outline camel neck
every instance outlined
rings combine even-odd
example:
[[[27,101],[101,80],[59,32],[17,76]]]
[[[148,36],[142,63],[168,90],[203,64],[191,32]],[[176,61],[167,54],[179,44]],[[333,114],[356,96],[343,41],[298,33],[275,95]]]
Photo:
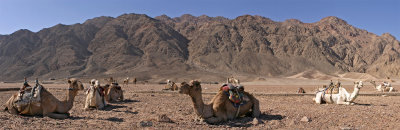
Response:
[[[66,113],[71,109],[72,109],[75,96],[76,96],[77,90],[67,90],[67,95],[65,100],[61,102],[60,103],[58,107],[57,108],[57,112],[62,113]]]
[[[350,96],[349,102],[353,102],[357,97],[359,93],[360,89],[356,86],[358,85],[355,85],[354,90]]]
[[[190,96],[192,100],[194,107],[194,109],[197,115],[202,116],[203,116],[204,103],[202,99],[202,95],[201,93],[199,94],[191,94]]]

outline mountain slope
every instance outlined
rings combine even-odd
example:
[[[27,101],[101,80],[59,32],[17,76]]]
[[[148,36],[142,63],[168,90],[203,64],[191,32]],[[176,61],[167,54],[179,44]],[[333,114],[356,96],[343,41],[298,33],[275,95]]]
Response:
[[[231,75],[258,76],[287,76],[312,70],[327,74],[334,74],[348,72],[368,73],[379,77],[400,75],[399,58],[400,42],[387,33],[380,36],[352,26],[342,19],[331,16],[314,23],[303,23],[299,20],[291,19],[281,22],[272,21],[266,17],[246,15],[231,19],[220,17],[209,17],[204,15],[197,17],[188,14],[173,18],[164,15],[153,18],[139,14],[125,14],[115,18],[109,17],[100,17],[88,20],[81,24],[67,25],[60,24],[40,31],[36,33],[28,30],[20,30],[8,35],[0,35],[0,68],[2,80],[18,80],[24,77],[58,78],[73,77],[100,77],[111,76],[120,77],[133,76],[138,77],[142,80],[162,80],[167,78],[180,79],[196,79],[219,80]]]

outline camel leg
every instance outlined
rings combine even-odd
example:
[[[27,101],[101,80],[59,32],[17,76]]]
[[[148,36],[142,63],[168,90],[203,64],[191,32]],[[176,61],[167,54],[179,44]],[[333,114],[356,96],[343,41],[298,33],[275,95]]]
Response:
[[[252,110],[252,117],[256,117],[255,118],[260,116],[261,112],[260,111],[259,105],[259,101],[255,98],[253,96],[249,96],[253,99],[251,99],[253,103]]]
[[[13,95],[4,105],[4,111],[8,111],[9,113],[17,115],[19,113],[15,107],[13,106],[13,102],[16,96],[17,95]]]
[[[123,101],[124,100],[123,91],[121,89],[120,94],[120,101]]]
[[[104,103],[104,99],[103,101],[102,98],[99,92],[97,90],[96,93],[96,105],[97,109],[104,109],[105,105]]]
[[[392,92],[393,91],[393,87],[390,87],[389,90],[389,92]]]
[[[321,94],[323,93],[317,93],[315,99],[314,99],[317,104],[321,104],[322,100],[322,95]]]
[[[345,101],[344,97],[342,98],[338,98],[338,99],[336,103],[336,104],[341,105],[353,105],[354,103],[349,102]]]
[[[87,95],[85,103],[84,110],[87,110],[85,111],[89,110],[90,99],[89,95]]]
[[[206,122],[210,124],[214,124],[224,121],[226,121],[226,119],[224,119],[221,117],[212,117],[205,119]]]

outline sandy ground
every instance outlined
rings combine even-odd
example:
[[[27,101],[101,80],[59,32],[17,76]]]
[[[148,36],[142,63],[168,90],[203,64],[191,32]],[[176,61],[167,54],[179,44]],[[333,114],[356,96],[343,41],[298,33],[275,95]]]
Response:
[[[130,87],[123,87],[126,100],[120,103],[111,104],[104,110],[99,110],[83,111],[85,96],[82,90],[75,99],[74,106],[70,111],[71,118],[60,120],[38,116],[33,117],[27,116],[12,115],[6,112],[0,112],[0,129],[87,129],[91,128],[100,129],[140,129],[145,128],[168,129],[208,129],[212,128],[221,129],[240,129],[244,128],[257,129],[398,129],[400,122],[400,113],[398,112],[400,105],[400,96],[389,96],[385,97],[377,96],[360,96],[354,101],[358,104],[351,106],[327,104],[317,105],[312,100],[313,96],[256,96],[260,101],[260,106],[262,114],[259,118],[261,124],[253,125],[253,117],[243,117],[230,121],[215,125],[211,125],[195,121],[195,116],[191,100],[189,96],[176,93],[136,93],[139,91],[158,91],[162,89],[163,85],[156,84],[136,85],[130,84]],[[299,87],[304,88],[307,93],[313,93],[316,88],[327,81],[317,81],[313,84],[308,83],[303,85],[298,85],[289,83],[275,84],[276,85],[260,82],[243,83],[247,92],[254,93],[295,93]],[[44,87],[60,99],[64,99],[66,84],[44,84]],[[215,84],[202,84],[203,92],[216,92],[220,86]],[[0,103],[4,103],[15,91],[0,91]],[[361,93],[378,93],[372,88],[371,84],[367,84],[361,89]],[[23,83],[1,83],[0,88],[13,87],[19,87]],[[160,122],[159,117],[164,114],[173,121],[170,122]],[[213,95],[203,95],[203,100],[206,102],[210,101]],[[349,81],[345,86],[349,92],[353,92],[353,88]],[[306,122],[301,121],[302,117],[306,117],[310,120]],[[149,126],[143,126],[144,121]],[[395,84],[394,88],[399,88]]]

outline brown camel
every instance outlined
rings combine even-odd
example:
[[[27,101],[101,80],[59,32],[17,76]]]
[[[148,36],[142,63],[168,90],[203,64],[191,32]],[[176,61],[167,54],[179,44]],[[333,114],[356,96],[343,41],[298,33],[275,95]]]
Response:
[[[250,114],[254,117],[259,117],[260,113],[259,105],[259,101],[252,95],[244,91],[244,97],[248,100],[247,103],[242,105],[236,108],[229,99],[228,95],[225,94],[224,91],[219,91],[214,97],[209,104],[203,104],[202,93],[201,93],[202,89],[199,81],[195,81],[191,80],[189,84],[185,82],[181,83],[179,93],[188,95],[191,97],[196,114],[207,122],[212,124],[229,120],[233,119],[239,116],[244,116],[242,115]]]
[[[40,115],[47,116],[53,118],[60,119],[64,119],[68,117],[69,115],[68,111],[73,107],[73,105],[74,99],[77,94],[79,90],[83,90],[83,86],[81,82],[76,79],[73,78],[68,80],[69,86],[67,90],[67,95],[65,100],[64,101],[60,101],[48,91],[43,87],[39,87],[41,92],[40,93],[40,101],[22,105],[21,104],[17,104],[19,98],[18,95],[20,94],[19,92],[11,96],[11,98],[6,102],[5,107],[6,105],[5,110],[12,114],[33,115]]]
[[[132,82],[136,85],[137,79],[135,78],[134,77]]]
[[[167,84],[165,86],[163,90],[172,90],[173,91],[178,90],[178,86],[175,84],[176,83],[170,80],[167,80]]]
[[[107,81],[106,82],[106,84],[111,85],[114,81],[113,77],[110,77],[108,80],[107,78],[103,80]]]
[[[301,94],[302,93],[306,93],[304,89],[301,87],[300,87],[297,92],[297,93]]]
[[[118,85],[119,84],[115,82],[113,83],[112,84],[108,86],[106,84],[105,90],[106,88],[105,94],[105,98],[107,102],[111,102],[122,101],[124,99],[123,94],[122,88]]]

